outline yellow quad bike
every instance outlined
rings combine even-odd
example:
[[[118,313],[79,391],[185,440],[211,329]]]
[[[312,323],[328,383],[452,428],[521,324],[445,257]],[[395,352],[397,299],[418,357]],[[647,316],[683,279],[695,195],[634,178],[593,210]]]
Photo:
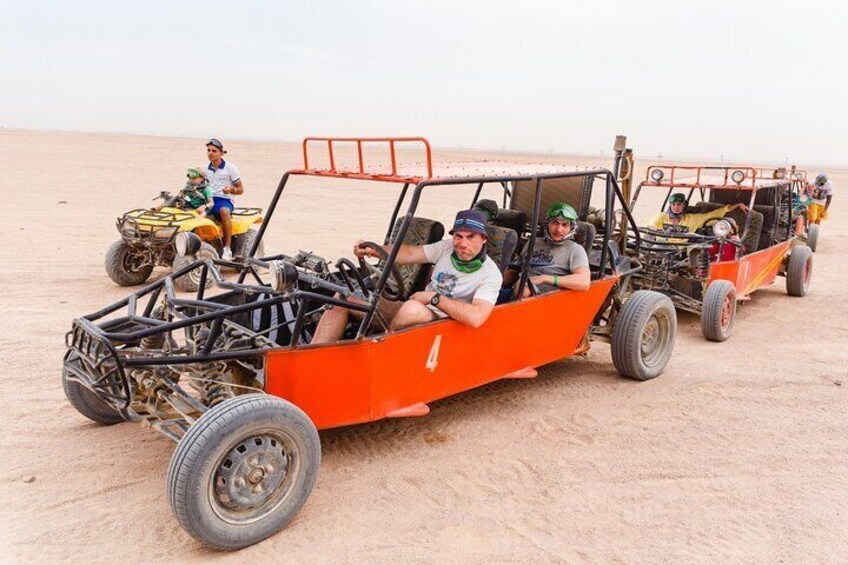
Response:
[[[199,259],[211,258],[218,259],[223,250],[223,231],[221,225],[210,217],[202,216],[190,208],[184,190],[175,196],[163,191],[157,199],[161,198],[164,202],[161,207],[150,209],[136,209],[123,214],[116,222],[121,239],[112,244],[106,253],[105,268],[110,278],[120,286],[140,285],[148,279],[155,266],[165,266],[178,270]],[[235,208],[231,214],[232,222],[232,249],[235,260],[244,259],[258,236],[258,230],[253,227],[262,221],[262,208]],[[181,256],[176,251],[175,241],[177,234],[183,232],[192,232],[202,241],[196,256]],[[178,291],[191,292],[198,291],[201,268],[197,268],[187,276],[175,279],[174,284]],[[260,244],[255,256],[262,257],[264,245]]]

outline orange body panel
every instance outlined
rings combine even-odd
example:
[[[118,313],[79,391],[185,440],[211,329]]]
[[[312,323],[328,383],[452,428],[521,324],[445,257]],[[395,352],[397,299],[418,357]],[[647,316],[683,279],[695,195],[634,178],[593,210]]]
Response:
[[[758,289],[772,284],[782,263],[792,244],[792,240],[787,240],[769,248],[743,256],[740,260],[713,263],[710,268],[710,283],[714,280],[728,280],[734,284],[739,299],[747,298],[751,293]]]
[[[524,368],[535,367],[566,357],[575,351],[617,279],[611,277],[593,283],[588,291],[562,291],[497,306],[483,326],[475,329],[448,319],[355,342],[275,350],[268,353],[266,368],[266,392],[286,399],[303,409],[319,429],[377,420],[391,416],[426,413],[420,405],[492,382]]]

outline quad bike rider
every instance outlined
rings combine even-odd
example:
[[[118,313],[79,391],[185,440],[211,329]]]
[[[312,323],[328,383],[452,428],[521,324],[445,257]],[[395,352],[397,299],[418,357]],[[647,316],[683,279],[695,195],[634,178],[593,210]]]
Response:
[[[110,278],[120,286],[140,285],[148,279],[155,266],[166,266],[178,270],[198,259],[219,258],[223,250],[223,231],[219,222],[211,215],[207,216],[206,203],[208,195],[204,193],[205,183],[196,183],[197,175],[203,175],[203,168],[193,168],[189,170],[186,186],[175,196],[164,190],[156,199],[162,199],[163,203],[151,209],[140,208],[127,212],[117,219],[116,226],[122,238],[112,244],[106,254],[105,267]],[[262,221],[262,208],[236,208],[232,213],[233,252],[237,259],[245,257],[256,240],[258,233],[252,226]],[[176,235],[182,232],[191,232],[202,241],[200,249],[195,257],[178,255],[175,243]],[[200,278],[200,268],[174,281],[178,291],[192,292],[198,289]],[[255,255],[260,256],[264,253],[261,244]]]

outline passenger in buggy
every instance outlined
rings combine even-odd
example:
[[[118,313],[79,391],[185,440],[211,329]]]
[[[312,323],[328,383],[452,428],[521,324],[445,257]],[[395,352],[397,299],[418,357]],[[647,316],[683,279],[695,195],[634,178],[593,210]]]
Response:
[[[589,289],[591,278],[588,258],[585,248],[574,240],[578,217],[576,210],[566,203],[558,202],[551,205],[547,211],[543,237],[536,239],[530,260],[529,283],[535,287],[538,293],[545,293],[561,289],[568,289],[585,291]],[[518,272],[513,269],[507,273],[506,282],[510,285],[517,285]],[[522,294],[526,297],[531,295],[531,290],[528,285]],[[518,262],[523,265],[527,250],[525,249]]]

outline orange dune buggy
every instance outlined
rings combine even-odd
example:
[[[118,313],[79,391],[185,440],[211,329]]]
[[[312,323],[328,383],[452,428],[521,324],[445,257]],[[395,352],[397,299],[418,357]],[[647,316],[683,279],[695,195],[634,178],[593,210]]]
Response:
[[[592,286],[585,292],[565,290],[499,304],[484,325],[473,329],[448,318],[395,332],[370,330],[379,296],[401,301],[427,282],[429,266],[395,266],[398,245],[376,265],[342,258],[333,263],[311,253],[254,257],[269,222],[265,221],[245,262],[229,262],[210,258],[189,265],[95,313],[75,319],[67,338],[63,383],[68,400],[83,416],[108,425],[126,420],[144,423],[178,442],[167,476],[167,497],[180,524],[201,542],[218,549],[236,549],[258,542],[282,528],[301,508],[315,485],[321,453],[317,430],[383,419],[426,415],[433,401],[501,379],[534,377],[533,368],[573,355],[589,336],[611,343],[612,360],[621,375],[642,380],[660,375],[672,354],[677,317],[670,299],[656,292],[630,290],[635,270],[612,242],[612,230],[598,233],[587,223],[579,222],[581,241],[590,252]],[[449,185],[465,185],[474,190],[472,205],[486,184],[503,191],[505,207],[491,229],[500,234],[498,265],[518,257],[517,246],[534,247],[542,212],[554,200],[568,201],[585,219],[592,190],[600,189],[606,202],[605,223],[611,227],[616,206],[629,215],[614,173],[605,169],[571,171],[556,167],[506,165],[493,171],[492,163],[433,171],[429,143],[423,138],[324,139],[304,140],[304,168],[284,173],[266,214],[269,221],[288,182],[295,177],[314,176],[396,183],[402,187],[384,241],[420,244],[440,240],[445,230],[439,222],[415,216],[421,198]],[[323,310],[334,304],[362,311],[338,343],[310,346],[311,335]],[[398,143],[423,147],[424,165],[404,168],[397,163],[395,148]],[[390,167],[379,173],[365,165],[365,145],[388,149]],[[175,281],[200,267],[197,296],[182,299],[174,293]],[[198,238],[185,232],[176,239],[179,255],[190,256],[200,249]],[[340,148],[353,148],[359,165],[347,170],[337,165]],[[310,166],[315,147],[326,149],[329,167]],[[528,285],[529,252],[518,281],[522,288]],[[237,281],[221,277],[221,266],[238,270]],[[342,300],[353,295],[365,301],[363,306]],[[409,195],[406,213],[398,214]],[[218,288],[206,289],[208,279]]]
[[[633,278],[636,288],[656,290],[669,296],[677,308],[700,315],[703,336],[712,341],[723,341],[731,336],[738,300],[747,300],[754,291],[773,284],[778,275],[785,275],[787,292],[793,296],[803,296],[808,292],[812,271],[812,250],[794,236],[792,195],[794,183],[778,170],[772,172],[750,167],[649,166],[644,180],[636,189],[631,204],[633,212],[641,191],[647,187],[667,190],[660,211],[665,210],[673,191],[684,191],[687,204],[684,213],[698,214],[710,212],[727,205],[746,204],[748,211],[731,212],[742,237],[732,237],[733,224],[726,219],[712,217],[693,233],[678,225],[665,224],[662,229],[638,228],[643,237],[640,246],[632,245],[631,254],[644,268]]]

